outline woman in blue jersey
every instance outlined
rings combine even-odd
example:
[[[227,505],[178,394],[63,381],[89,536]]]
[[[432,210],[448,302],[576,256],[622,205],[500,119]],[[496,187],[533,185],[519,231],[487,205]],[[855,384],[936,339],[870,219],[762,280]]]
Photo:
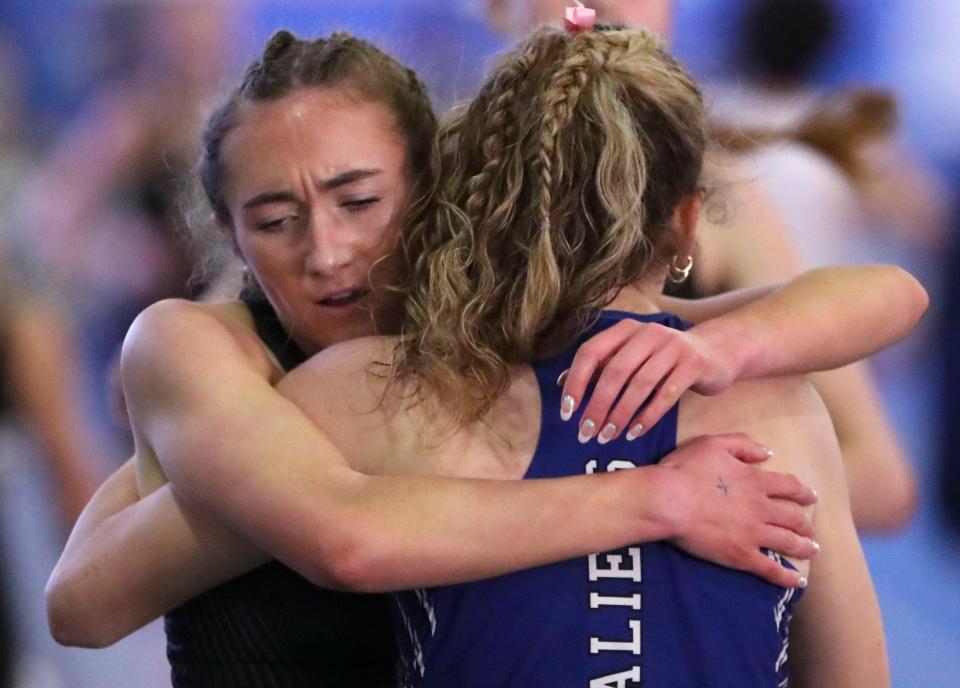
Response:
[[[317,422],[358,470],[515,479],[547,478],[652,465],[678,446],[706,433],[746,431],[778,451],[770,464],[808,480],[820,494],[814,517],[822,552],[810,562],[793,562],[770,550],[769,557],[810,577],[804,594],[694,559],[667,543],[646,544],[477,582],[399,594],[397,616],[406,686],[783,686],[813,686],[883,686],[889,684],[879,610],[851,518],[837,444],[822,404],[805,380],[788,378],[739,383],[714,398],[688,394],[655,427],[631,427],[632,444],[615,428],[601,428],[615,439],[603,445],[583,444],[562,433],[562,424],[550,411],[561,398],[553,380],[571,361],[579,339],[635,317],[683,329],[682,321],[658,312],[657,297],[666,277],[681,279],[691,253],[702,199],[701,165],[706,139],[699,87],[651,34],[608,27],[577,34],[541,29],[505,58],[478,97],[443,132],[442,196],[450,204],[404,237],[410,268],[404,332],[399,340],[360,340],[339,345],[311,360],[280,383],[280,388]],[[731,496],[741,489],[740,478],[718,471],[713,477],[717,495]],[[370,362],[393,360],[392,377],[385,379]],[[612,505],[591,515],[600,521],[618,510]]]
[[[737,498],[763,508],[771,476],[720,456],[734,447],[747,454],[749,443],[737,438],[702,441],[676,453],[672,464],[631,473],[649,480],[639,494],[651,507],[676,512],[677,503],[689,504],[702,515],[662,520],[640,534],[622,525],[631,521],[627,474],[596,477],[580,488],[573,480],[538,483],[455,481],[414,476],[376,479],[372,473],[429,473],[427,460],[411,470],[411,456],[446,457],[444,465],[477,452],[485,436],[425,444],[415,435],[398,436],[381,424],[364,441],[382,440],[390,447],[368,446],[370,465],[348,467],[323,433],[302,424],[295,408],[271,390],[280,373],[253,334],[250,316],[243,307],[166,304],[142,321],[133,334],[126,367],[138,448],[141,486],[150,493],[167,474],[183,493],[319,584],[366,589],[445,583],[498,573],[641,539],[671,537],[694,554],[711,554],[702,541],[705,530],[723,527],[721,513],[736,517],[731,505]],[[338,310],[368,296],[368,271],[391,242],[378,243],[377,233],[393,225],[404,194],[390,190],[403,182],[409,153],[386,109],[356,73],[310,69],[331,81],[307,86],[281,69],[304,63],[313,48],[286,35],[275,39],[247,77],[258,89],[238,93],[228,116],[215,120],[228,164],[207,180],[226,189],[219,212],[294,341],[308,351],[373,330],[356,326],[357,312]],[[219,581],[264,560],[263,555],[221,527],[181,508],[168,486],[130,507],[129,471],[109,484],[81,523],[51,583],[52,617],[70,623],[64,610],[78,611],[81,620],[99,605],[113,605],[122,612],[93,643],[103,643]],[[296,305],[298,275],[289,261],[302,259],[291,247],[299,230],[294,205],[321,216],[340,208],[342,223],[354,216],[348,208],[378,207],[387,197],[393,205],[382,221],[340,236],[317,227],[307,257],[312,302],[343,318],[349,328],[328,317],[319,328],[306,307]],[[756,544],[802,552],[803,542],[786,530],[742,519],[751,533],[736,548],[735,558],[777,579],[776,573],[756,562]],[[301,200],[294,192],[303,159],[325,172],[319,191],[341,191],[330,208],[307,187]],[[762,364],[750,372],[798,364],[760,345]],[[684,481],[695,450],[699,450],[699,505]],[[799,352],[819,362],[832,362],[829,337]],[[738,487],[720,497],[712,482],[719,466]],[[354,187],[387,172],[397,177],[380,192]],[[504,455],[496,443],[486,453],[489,466],[473,477],[500,477],[492,458]],[[366,261],[341,253],[360,238],[369,242]],[[189,411],[162,409],[174,397],[194,404]],[[149,563],[120,554],[149,551]],[[411,247],[423,236],[412,230],[403,236]],[[390,328],[390,310],[383,309],[380,327]],[[320,45],[327,56],[349,51]],[[377,72],[361,61],[365,79]],[[350,360],[344,374],[359,372]],[[71,629],[60,629],[62,638],[71,640]],[[479,386],[481,397],[497,390]],[[882,270],[878,284],[892,275]]]

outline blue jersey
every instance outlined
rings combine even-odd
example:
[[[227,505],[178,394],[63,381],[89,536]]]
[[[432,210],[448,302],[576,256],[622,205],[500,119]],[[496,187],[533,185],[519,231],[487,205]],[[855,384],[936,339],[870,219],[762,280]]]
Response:
[[[777,687],[786,685],[788,625],[798,593],[771,585],[754,576],[716,566],[683,553],[666,542],[655,542],[544,566],[475,583],[406,591],[395,595],[395,626],[400,646],[403,688],[476,688],[511,687],[658,688]],[[605,445],[578,443],[574,424],[559,419],[561,389],[556,384],[557,376],[572,363],[573,349],[535,366],[544,409],[539,442],[525,480],[618,470],[653,464],[676,447],[677,407],[641,438],[629,443],[622,438]],[[631,314],[605,312],[590,334],[610,326]],[[639,318],[676,327],[685,325],[673,316],[659,315]]]

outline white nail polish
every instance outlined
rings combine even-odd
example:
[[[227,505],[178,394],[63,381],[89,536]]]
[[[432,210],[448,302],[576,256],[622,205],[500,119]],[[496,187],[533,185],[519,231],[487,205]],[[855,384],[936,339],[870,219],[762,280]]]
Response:
[[[797,587],[802,589],[807,587],[808,583],[808,581],[806,577],[801,576],[799,579]]]
[[[557,379],[556,383],[558,387],[562,387],[567,379],[569,372],[569,368],[561,372]]]
[[[576,401],[572,396],[568,395],[563,397],[561,404],[561,409],[560,416],[563,421],[568,421],[572,416],[576,405]]]
[[[586,420],[581,423],[578,436],[578,439],[580,443],[584,444],[590,441],[594,436],[596,427],[594,422],[591,420]]]
[[[597,438],[599,444],[603,445],[611,441],[616,434],[617,430],[616,426],[609,422],[602,430]]]
[[[634,441],[642,434],[644,429],[642,423],[637,423],[627,432],[626,439],[629,441]]]
[[[814,541],[811,540],[811,543],[816,553],[820,552],[821,548],[818,542]]]

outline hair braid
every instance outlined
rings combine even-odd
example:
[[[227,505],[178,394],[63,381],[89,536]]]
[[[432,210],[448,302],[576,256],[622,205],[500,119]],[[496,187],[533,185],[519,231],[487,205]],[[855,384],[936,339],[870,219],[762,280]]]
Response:
[[[601,27],[578,36],[548,28],[537,31],[501,61],[494,75],[469,107],[461,110],[440,130],[441,173],[435,226],[408,237],[404,248],[412,269],[403,336],[394,357],[396,373],[412,381],[416,391],[427,389],[440,399],[439,416],[456,423],[478,420],[509,383],[509,364],[540,360],[570,345],[620,287],[643,277],[671,248],[670,218],[681,197],[697,188],[704,145],[702,104],[698,89],[681,67],[660,49],[660,43],[643,32]]]

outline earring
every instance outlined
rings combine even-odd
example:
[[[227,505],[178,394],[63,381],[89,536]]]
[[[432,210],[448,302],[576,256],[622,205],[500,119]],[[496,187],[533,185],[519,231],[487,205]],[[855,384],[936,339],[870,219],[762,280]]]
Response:
[[[694,260],[692,255],[688,255],[685,266],[678,266],[678,257],[676,254],[671,261],[668,274],[668,278],[672,283],[679,284],[684,282],[689,276],[694,264]]]

